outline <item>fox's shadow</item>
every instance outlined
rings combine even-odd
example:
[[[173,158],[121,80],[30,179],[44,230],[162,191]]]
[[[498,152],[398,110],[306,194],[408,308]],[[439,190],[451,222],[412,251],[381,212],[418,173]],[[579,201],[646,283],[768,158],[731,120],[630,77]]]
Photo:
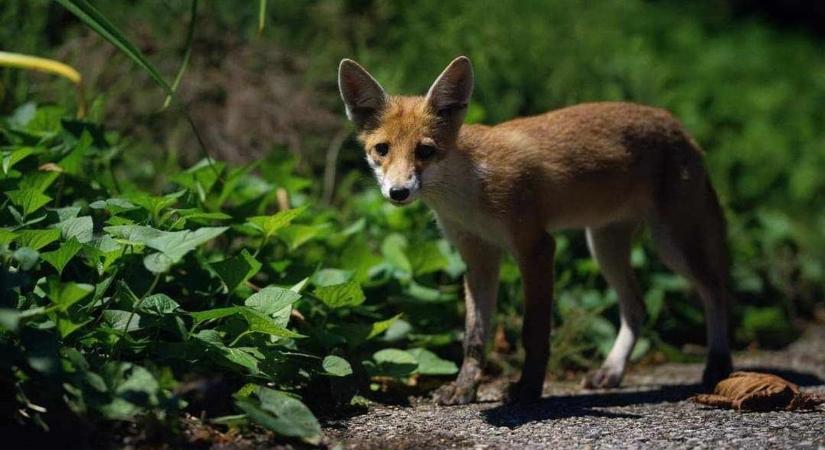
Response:
[[[584,392],[580,394],[559,395],[546,397],[534,403],[525,405],[501,405],[481,412],[487,424],[514,428],[532,422],[584,416],[623,419],[635,419],[643,417],[638,414],[602,410],[597,408],[615,407],[683,401],[704,391],[702,384],[682,384],[678,385],[663,385],[644,390],[623,390],[592,392]],[[801,386],[811,386],[825,383],[818,375],[790,370],[760,367],[742,367],[737,370],[757,371],[774,374]]]

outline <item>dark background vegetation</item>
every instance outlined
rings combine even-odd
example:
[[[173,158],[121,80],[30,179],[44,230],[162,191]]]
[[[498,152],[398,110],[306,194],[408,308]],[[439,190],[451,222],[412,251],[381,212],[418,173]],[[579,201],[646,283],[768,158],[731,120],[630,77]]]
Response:
[[[335,69],[343,56],[365,64],[390,93],[422,93],[446,63],[459,54],[469,55],[475,64],[476,86],[467,121],[492,123],[586,101],[624,100],[664,107],[681,119],[707,153],[707,162],[728,217],[735,291],[734,344],[739,349],[776,348],[791,342],[807,324],[822,324],[825,287],[825,176],[825,47],[823,2],[701,1],[423,1],[405,2],[354,0],[348,1],[273,1],[268,4],[265,29],[258,35],[256,2],[203,2],[197,16],[191,59],[178,93],[179,103],[189,111],[213,158],[235,167],[263,160],[252,172],[259,178],[289,192],[292,206],[311,205],[313,218],[306,226],[330,225],[328,231],[313,234],[308,245],[266,250],[256,257],[267,266],[274,257],[295,264],[257,274],[251,281],[284,285],[316,273],[323,268],[338,281],[356,279],[365,290],[369,309],[358,321],[404,313],[394,326],[400,337],[374,343],[369,352],[385,347],[424,348],[459,363],[462,305],[458,299],[460,263],[442,241],[424,205],[398,210],[382,201],[368,173],[337,94]],[[160,196],[187,186],[175,177],[204,156],[178,107],[161,112],[164,94],[134,63],[54,2],[5,0],[0,8],[0,49],[62,60],[81,71],[90,103],[90,120],[118,133],[112,168],[121,192],[142,191]],[[589,257],[581,232],[562,234],[558,260],[552,377],[568,377],[596,365],[616,334],[617,304]],[[701,310],[688,285],[661,266],[642,235],[632,257],[651,312],[634,358],[649,362],[697,359],[705,337]],[[120,0],[95,3],[171,81],[185,51],[189,3],[181,1],[126,2]],[[29,72],[4,69],[0,71],[0,115],[11,116],[23,103],[54,104],[72,113],[76,95],[64,81]],[[501,329],[491,371],[509,370],[520,358],[511,348],[517,342],[521,306],[518,275],[512,262],[504,266],[497,327]],[[434,270],[415,268],[399,276],[394,244],[411,242],[404,254],[412,262],[435,255]],[[331,233],[361,222],[357,246],[339,246]],[[257,212],[273,212],[276,199],[264,195]],[[136,350],[131,361],[151,361],[151,357]],[[410,254],[417,245],[435,253]],[[187,378],[178,368],[171,379]],[[286,378],[273,377],[281,388]]]

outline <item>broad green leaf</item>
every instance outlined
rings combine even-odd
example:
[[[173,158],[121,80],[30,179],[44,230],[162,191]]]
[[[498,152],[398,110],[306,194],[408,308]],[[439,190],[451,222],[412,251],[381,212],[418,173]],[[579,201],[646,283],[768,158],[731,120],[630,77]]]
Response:
[[[0,328],[10,331],[15,332],[17,331],[18,326],[20,319],[20,313],[17,309],[11,308],[0,307]]]
[[[381,250],[384,257],[393,268],[407,274],[412,274],[413,268],[411,263],[406,255],[406,250],[408,246],[407,240],[402,236],[398,234],[391,234],[382,242]]]
[[[269,238],[282,228],[286,227],[288,225],[305,211],[306,207],[297,208],[281,211],[270,216],[256,216],[248,218],[248,222],[250,223],[262,232],[266,238]]]
[[[17,238],[17,234],[14,232],[6,228],[0,228],[0,245],[8,245]]]
[[[102,317],[104,323],[113,329],[120,331],[129,332],[135,331],[141,328],[141,317],[139,314],[128,311],[112,309],[104,310]]]
[[[345,283],[353,279],[353,272],[351,271],[336,269],[323,269],[312,275],[311,280],[314,285],[319,286],[326,286]]]
[[[365,298],[364,294],[360,286],[357,282],[352,281],[335,285],[319,287],[312,293],[328,306],[333,309],[343,307],[357,306],[364,302]]]
[[[4,174],[8,174],[10,169],[18,162],[35,153],[35,149],[31,147],[21,147],[7,153],[3,151],[2,164],[2,170]]]
[[[88,284],[84,284],[72,282],[62,283],[58,280],[54,279],[50,279],[48,285],[48,297],[60,310],[65,312],[73,305],[89,295],[94,291],[94,286]]]
[[[22,208],[24,215],[27,215],[41,208],[50,202],[52,198],[35,189],[24,189],[20,190],[7,191],[5,194],[14,204]]]
[[[270,316],[280,310],[290,306],[296,301],[301,298],[300,294],[292,290],[274,286],[269,286],[252,295],[245,300],[245,305],[260,312],[265,315]]]
[[[80,322],[75,322],[66,318],[59,318],[57,324],[57,328],[60,335],[64,339],[76,331],[82,328],[86,325],[90,323],[94,320],[90,318],[84,321]]]
[[[82,247],[82,245],[76,238],[72,237],[61,245],[57,250],[50,252],[42,253],[41,257],[54,267],[60,274],[68,263],[77,253]]]
[[[196,164],[173,177],[173,181],[181,186],[186,188],[197,195],[201,202],[205,202],[207,194],[209,193],[224,169],[225,163],[212,161],[205,159]]]
[[[193,318],[196,325],[203,322],[209,320],[217,319],[230,316],[236,314],[240,313],[240,307],[226,307],[224,308],[219,308],[203,311],[191,312],[190,314]]]
[[[56,224],[55,227],[59,229],[64,240],[65,239],[76,238],[79,243],[86,243],[92,240],[93,236],[93,222],[91,216],[83,216],[65,220]]]
[[[264,387],[259,387],[256,392],[257,402],[250,397],[238,399],[235,404],[254,421],[276,433],[286,436],[297,437],[311,444],[318,444],[321,439],[321,427],[314,415],[301,401],[285,393]]]
[[[49,171],[36,171],[38,172],[29,173],[22,179],[19,185],[19,189],[24,190],[33,190],[42,193],[51,186],[60,174],[59,172]]]
[[[241,254],[228,259],[210,264],[212,268],[218,275],[227,287],[229,292],[234,291],[236,287],[244,283],[260,271],[262,265],[246,249],[242,249]]]
[[[161,316],[173,313],[180,309],[180,305],[167,295],[162,293],[157,293],[144,298],[140,305],[139,309],[140,311],[148,314]]]
[[[104,230],[115,236],[133,243],[145,245],[163,253],[171,259],[173,263],[178,261],[189,252],[198,246],[216,237],[226,231],[229,227],[205,227],[194,230],[185,230],[173,232],[164,231],[141,225],[106,226]]]
[[[22,270],[27,271],[31,269],[36,265],[40,255],[38,251],[33,249],[30,247],[21,247],[14,252],[13,257],[19,263]]]
[[[51,210],[57,217],[57,222],[62,222],[77,217],[82,209],[81,207],[73,206],[58,208]]]
[[[322,362],[322,366],[327,374],[340,377],[344,377],[353,373],[352,368],[348,361],[340,357],[333,355],[327,355]]]
[[[373,354],[373,360],[377,363],[377,367],[379,374],[395,377],[403,377],[411,374],[418,368],[418,361],[411,353],[399,349],[390,348],[383,349]]]
[[[247,322],[249,326],[249,331],[266,334],[279,337],[294,338],[299,338],[304,336],[279,325],[271,318],[256,310],[248,307],[242,307],[240,312]]]
[[[227,220],[232,219],[232,216],[221,212],[208,212],[193,208],[194,209],[178,209],[174,211],[181,217],[197,222],[213,220]]]
[[[381,321],[375,322],[371,325],[371,329],[368,335],[367,334],[367,339],[370,339],[379,335],[388,329],[400,318],[402,314],[399,314],[391,318]]]
[[[127,196],[127,200],[134,204],[139,206],[150,212],[153,217],[159,216],[160,212],[176,203],[179,198],[187,192],[184,190],[179,191],[162,196],[153,196],[142,192],[138,192]]]
[[[222,358],[234,364],[241,366],[248,370],[253,374],[257,374],[259,371],[258,367],[259,359],[247,349],[241,348],[230,348],[224,345],[218,332],[214,330],[203,330],[192,336],[196,339],[204,344],[209,348],[216,350]]]
[[[324,232],[329,226],[329,224],[324,224],[320,225],[290,225],[280,230],[277,234],[287,245],[291,251],[297,250],[297,248],[315,238]]]
[[[56,229],[46,229],[44,230],[27,230],[17,231],[17,243],[21,246],[30,247],[36,251],[60,238],[60,231]]]
[[[442,359],[432,352],[423,348],[412,349],[407,351],[414,356],[418,363],[417,373],[424,375],[452,375],[458,372],[458,368],[454,362]]]
[[[437,243],[433,241],[428,241],[417,245],[412,245],[406,248],[406,254],[412,268],[414,274],[418,276],[446,269],[450,263],[440,250]]]
[[[153,273],[158,274],[167,272],[173,264],[173,261],[163,253],[157,252],[145,256],[143,262],[146,269]]]
[[[137,209],[138,207],[125,199],[117,198],[110,198],[108,199],[95,201],[88,206],[93,209],[104,209],[115,215],[127,211]]]

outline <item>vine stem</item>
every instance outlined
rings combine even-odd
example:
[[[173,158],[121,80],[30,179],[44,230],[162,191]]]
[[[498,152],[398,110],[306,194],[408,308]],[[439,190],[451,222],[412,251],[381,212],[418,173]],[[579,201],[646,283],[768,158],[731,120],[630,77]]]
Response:
[[[127,336],[128,336],[129,328],[137,310],[145,299],[153,292],[157,285],[161,276],[161,273],[157,273],[152,283],[146,292],[145,292],[139,299],[125,283],[123,284],[126,288],[127,291],[134,300],[133,306],[124,328],[123,337],[118,343],[117,349],[118,353],[121,347],[119,343]]]

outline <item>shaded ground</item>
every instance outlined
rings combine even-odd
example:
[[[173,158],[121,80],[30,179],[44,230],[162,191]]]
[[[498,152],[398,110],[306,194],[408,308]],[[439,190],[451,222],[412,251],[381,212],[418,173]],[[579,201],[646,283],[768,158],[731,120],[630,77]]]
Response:
[[[655,367],[633,370],[626,376],[623,389],[584,391],[572,383],[545,384],[544,400],[532,406],[507,406],[491,401],[464,406],[442,407],[426,401],[410,407],[376,406],[363,415],[324,423],[325,433],[330,444],[340,443],[346,448],[356,449],[471,448],[579,448],[588,447],[715,448],[724,447],[747,448],[825,448],[825,406],[810,412],[741,413],[706,408],[687,401],[688,397],[698,392],[702,366],[698,364],[667,364]],[[804,391],[825,392],[825,326],[810,329],[799,341],[782,351],[743,354],[735,358],[736,369],[753,369],[775,373],[802,386]],[[479,392],[482,400],[496,398],[499,386],[487,385]]]

